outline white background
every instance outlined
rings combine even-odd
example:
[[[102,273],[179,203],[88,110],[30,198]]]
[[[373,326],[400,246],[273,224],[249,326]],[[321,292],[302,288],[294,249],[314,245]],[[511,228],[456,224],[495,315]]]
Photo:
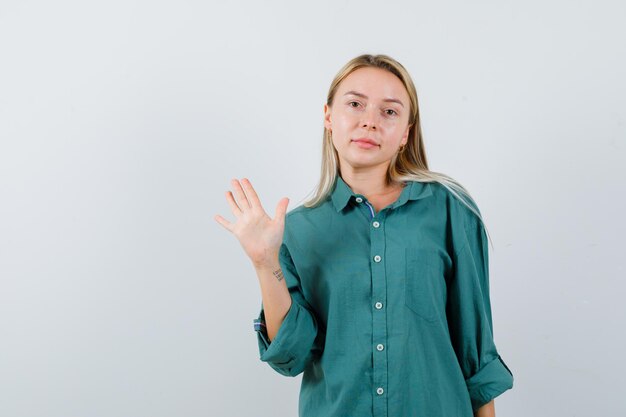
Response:
[[[0,417],[140,416],[296,416],[301,376],[284,378],[260,360],[252,322],[262,305],[256,272],[233,235],[212,219],[216,213],[234,221],[225,198],[231,178],[250,178],[271,217],[280,198],[290,197],[290,210],[300,204],[317,183],[321,158],[323,104],[332,78],[344,63],[362,53],[385,53],[397,59],[408,69],[416,83],[430,169],[453,176],[470,190],[483,213],[495,250],[490,253],[492,305],[496,346],[515,376],[514,387],[495,400],[498,416],[626,416],[624,265],[626,150],[626,37],[623,1],[487,1],[423,2],[340,1],[292,2],[94,1],[0,1]]]

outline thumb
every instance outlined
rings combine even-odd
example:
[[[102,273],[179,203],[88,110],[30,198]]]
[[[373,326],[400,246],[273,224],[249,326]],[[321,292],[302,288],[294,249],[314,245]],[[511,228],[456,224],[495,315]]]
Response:
[[[275,213],[275,219],[278,220],[284,221],[284,218],[286,214],[288,203],[289,205],[289,199],[287,198],[282,198],[277,206]]]

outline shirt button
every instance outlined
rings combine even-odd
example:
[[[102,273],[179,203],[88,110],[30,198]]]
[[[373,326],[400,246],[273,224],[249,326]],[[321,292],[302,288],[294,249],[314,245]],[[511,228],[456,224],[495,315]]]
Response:
[[[377,309],[381,309],[382,307],[382,303],[380,302],[376,302],[375,307]]]
[[[356,200],[359,204],[360,203],[364,200],[360,197],[357,197]]]
[[[374,261],[376,262],[380,262],[381,258],[381,256],[377,255],[375,256],[374,257]]]
[[[382,395],[384,392],[384,391],[382,387],[378,387],[380,388],[377,388],[377,393],[378,395]]]
[[[384,348],[383,344],[378,344],[377,346],[377,350],[380,351],[382,351]]]
[[[377,228],[381,225],[380,224],[378,221],[374,221],[373,224],[374,227]]]

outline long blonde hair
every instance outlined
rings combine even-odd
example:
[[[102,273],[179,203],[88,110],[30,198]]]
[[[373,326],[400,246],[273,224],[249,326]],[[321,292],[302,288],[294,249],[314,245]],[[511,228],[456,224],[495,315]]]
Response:
[[[332,107],[334,97],[340,83],[352,72],[363,67],[373,67],[386,70],[397,76],[401,81],[406,89],[410,100],[410,112],[409,120],[410,128],[406,146],[403,151],[395,154],[390,162],[386,177],[387,185],[397,182],[411,181],[430,182],[437,182],[441,184],[473,212],[484,226],[483,220],[479,209],[468,191],[457,181],[445,174],[429,170],[425,152],[420,122],[417,94],[414,84],[407,70],[398,62],[389,56],[381,54],[377,55],[363,54],[352,59],[340,69],[330,85],[327,97],[327,106]],[[318,206],[328,198],[339,173],[339,161],[337,152],[333,144],[330,131],[324,127],[323,135],[321,177],[312,197],[303,203],[305,207],[309,208]]]

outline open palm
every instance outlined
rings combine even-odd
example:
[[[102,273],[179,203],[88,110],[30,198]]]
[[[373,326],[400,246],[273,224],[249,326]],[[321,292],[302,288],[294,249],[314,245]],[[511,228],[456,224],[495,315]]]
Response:
[[[232,212],[237,220],[233,224],[218,214],[214,216],[215,220],[236,236],[247,255],[255,265],[269,264],[276,261],[283,238],[285,217],[289,201],[288,197],[281,199],[276,208],[274,219],[270,218],[262,207],[260,200],[248,178],[244,178],[241,183],[235,179],[231,180],[237,201],[230,190],[225,193]]]

